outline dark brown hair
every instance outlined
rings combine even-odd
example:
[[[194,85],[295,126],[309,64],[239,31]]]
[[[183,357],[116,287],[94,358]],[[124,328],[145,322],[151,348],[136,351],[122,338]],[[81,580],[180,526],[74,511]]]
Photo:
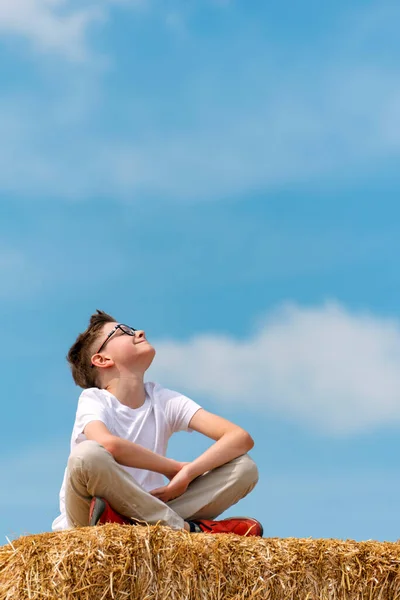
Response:
[[[97,378],[97,369],[91,367],[91,359],[93,348],[93,344],[97,339],[104,325],[110,322],[116,322],[114,318],[103,311],[97,310],[97,312],[91,316],[88,327],[84,332],[80,333],[67,355],[67,359],[71,367],[72,375],[74,380],[77,385],[83,388],[98,387]]]

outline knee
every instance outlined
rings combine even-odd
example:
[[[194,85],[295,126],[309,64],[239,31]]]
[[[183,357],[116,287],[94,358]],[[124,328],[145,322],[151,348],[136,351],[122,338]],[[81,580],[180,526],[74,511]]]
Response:
[[[76,445],[71,452],[68,461],[68,468],[73,469],[77,467],[97,465],[109,457],[107,455],[111,456],[105,448],[98,443],[92,440],[86,440]]]
[[[244,454],[236,459],[237,463],[235,473],[238,479],[246,485],[254,485],[258,482],[259,474],[257,466],[253,459],[247,454]]]

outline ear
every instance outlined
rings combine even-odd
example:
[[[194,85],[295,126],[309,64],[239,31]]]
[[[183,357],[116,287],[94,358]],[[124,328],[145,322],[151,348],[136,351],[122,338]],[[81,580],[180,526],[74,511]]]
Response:
[[[113,367],[115,363],[114,363],[113,359],[109,356],[100,354],[97,354],[93,355],[91,360],[93,365],[99,368],[108,368]]]

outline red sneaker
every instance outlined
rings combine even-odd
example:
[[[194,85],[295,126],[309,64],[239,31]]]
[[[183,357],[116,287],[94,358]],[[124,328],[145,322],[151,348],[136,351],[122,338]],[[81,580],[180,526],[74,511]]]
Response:
[[[255,519],[246,517],[234,517],[216,521],[218,520],[202,520],[192,521],[205,533],[217,534],[222,533],[232,533],[243,536],[263,536],[263,528],[260,522]]]
[[[94,526],[99,524],[112,523],[124,524],[128,524],[133,525],[132,521],[128,518],[120,514],[113,510],[106,500],[102,498],[98,497],[93,497],[90,505],[89,518],[89,525]]]

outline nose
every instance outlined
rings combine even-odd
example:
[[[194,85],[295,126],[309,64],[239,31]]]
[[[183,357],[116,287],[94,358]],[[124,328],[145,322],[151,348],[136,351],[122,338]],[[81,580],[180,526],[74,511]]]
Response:
[[[145,334],[144,330],[137,330],[135,333],[135,339],[139,340],[143,340],[141,339],[145,338]]]

